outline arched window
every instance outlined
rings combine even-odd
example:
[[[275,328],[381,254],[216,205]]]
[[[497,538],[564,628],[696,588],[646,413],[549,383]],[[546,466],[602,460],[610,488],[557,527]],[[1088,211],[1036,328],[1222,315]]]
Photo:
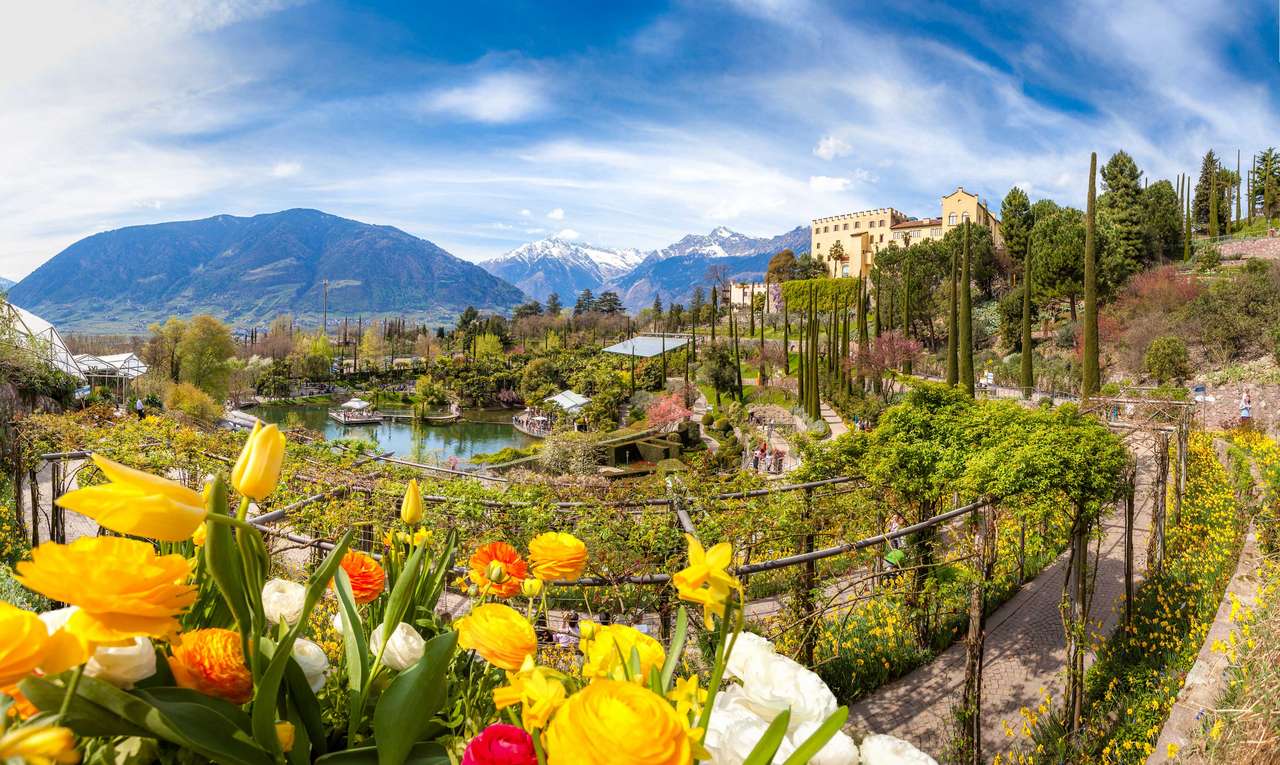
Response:
[[[949,215],[948,222],[949,225],[956,225],[957,221],[957,214],[953,212]]]

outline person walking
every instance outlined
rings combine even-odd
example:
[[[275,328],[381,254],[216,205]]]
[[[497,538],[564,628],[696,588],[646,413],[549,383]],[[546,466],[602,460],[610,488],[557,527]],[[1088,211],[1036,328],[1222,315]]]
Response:
[[[1248,391],[1246,388],[1242,393],[1239,406],[1241,425],[1248,424],[1251,420],[1251,399]]]
[[[135,411],[138,419],[140,420],[144,419],[145,415],[145,409],[143,401],[140,397],[135,400]]]

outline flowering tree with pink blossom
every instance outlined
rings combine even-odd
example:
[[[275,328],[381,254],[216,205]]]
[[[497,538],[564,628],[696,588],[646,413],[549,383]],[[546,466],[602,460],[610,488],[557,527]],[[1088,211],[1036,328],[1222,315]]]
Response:
[[[691,410],[684,405],[681,394],[677,392],[658,397],[649,407],[646,412],[646,416],[649,426],[666,428],[689,418],[692,414]]]

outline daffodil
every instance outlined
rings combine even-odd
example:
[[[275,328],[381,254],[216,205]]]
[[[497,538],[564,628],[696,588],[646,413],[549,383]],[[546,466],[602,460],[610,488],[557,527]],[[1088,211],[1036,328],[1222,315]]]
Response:
[[[726,570],[732,561],[732,547],[724,541],[706,551],[698,540],[690,534],[685,534],[688,545],[689,566],[673,575],[672,582],[678,591],[680,599],[703,605],[704,621],[708,629],[713,628],[712,615],[724,617],[726,602],[730,590],[737,590],[741,595],[742,589],[740,582]]]
[[[71,730],[65,727],[48,725],[27,725],[9,729],[0,739],[0,762],[16,761],[36,765],[52,765],[56,763],[78,763],[81,759],[75,748],[75,738]]]
[[[76,489],[56,499],[58,505],[91,518],[102,526],[118,533],[174,542],[191,538],[204,521],[208,511],[202,495],[174,481],[123,465],[96,454],[91,457],[110,483]]]
[[[231,483],[239,493],[259,502],[274,490],[278,482],[284,455],[286,439],[274,424],[263,427],[261,421],[257,421],[242,450],[232,470]]]
[[[699,679],[695,674],[688,677],[677,679],[667,695],[668,699],[675,702],[678,713],[684,715],[690,714],[695,715],[699,714],[706,701],[708,694],[707,690],[699,687]]]
[[[515,672],[506,672],[508,685],[494,690],[493,695],[496,708],[500,710],[516,704],[521,704],[522,725],[529,732],[545,728],[552,715],[566,699],[566,690],[558,674],[551,670],[536,665],[532,656],[526,656],[520,669]]]
[[[406,489],[401,505],[400,513],[402,521],[408,525],[413,526],[421,522],[423,515],[423,499],[416,479],[411,479]]]

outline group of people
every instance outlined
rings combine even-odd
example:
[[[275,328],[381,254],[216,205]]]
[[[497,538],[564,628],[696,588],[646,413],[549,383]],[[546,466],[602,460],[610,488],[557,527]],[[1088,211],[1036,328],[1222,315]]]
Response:
[[[762,440],[755,449],[748,448],[744,455],[744,465],[755,471],[773,474],[779,474],[783,472],[785,453],[781,448],[771,447]]]

